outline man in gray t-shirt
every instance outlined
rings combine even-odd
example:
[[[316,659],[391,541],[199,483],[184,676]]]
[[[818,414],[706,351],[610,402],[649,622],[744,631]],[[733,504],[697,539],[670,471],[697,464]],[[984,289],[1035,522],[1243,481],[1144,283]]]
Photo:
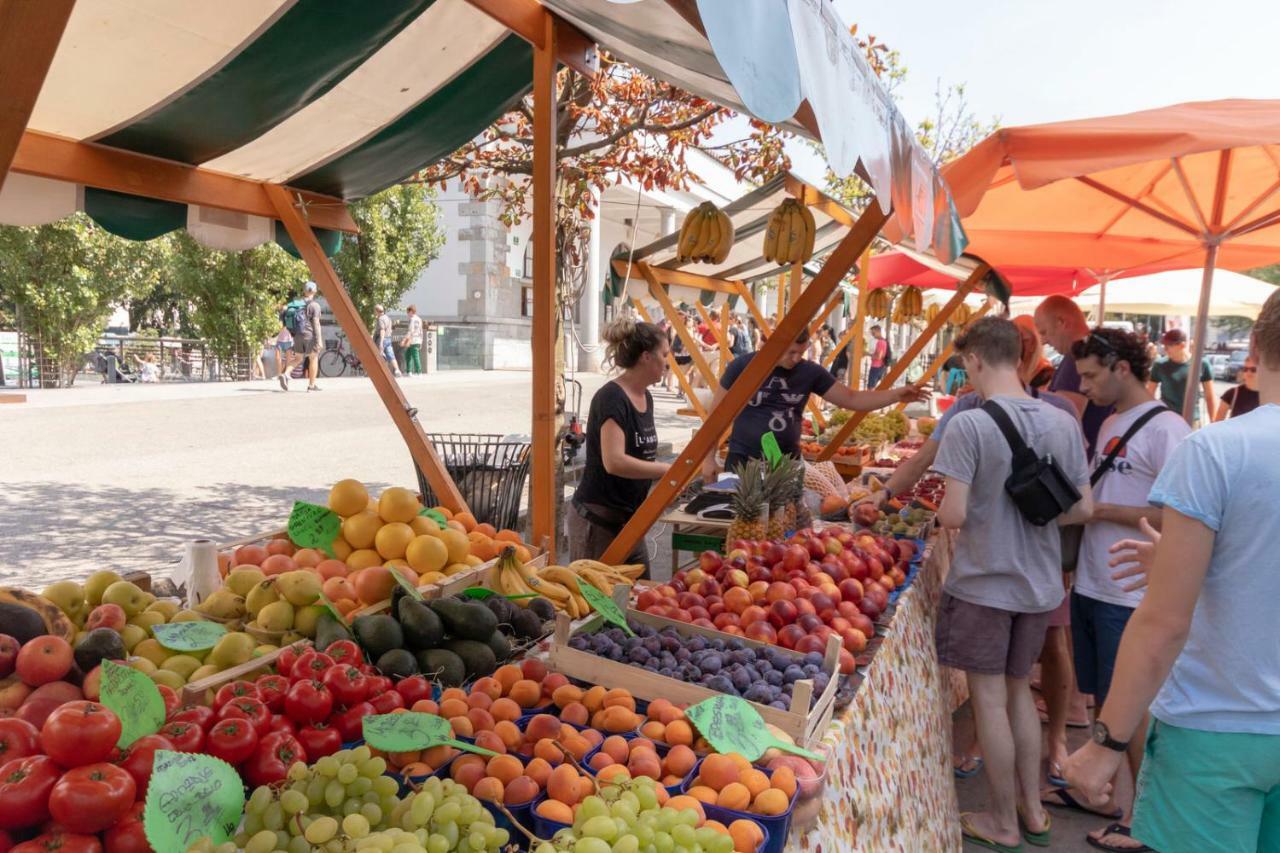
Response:
[[[988,316],[973,323],[954,342],[975,391],[1004,410],[1027,445],[1041,458],[1050,455],[1083,497],[1054,523],[1039,527],[1026,521],[1003,488],[1012,468],[1012,451],[992,416],[979,409],[955,415],[943,436],[934,468],[946,478],[946,493],[937,517],[944,527],[958,531],[955,553],[939,604],[935,639],[940,663],[965,671],[992,796],[991,809],[962,816],[961,829],[967,838],[1010,847],[1021,846],[1022,833],[1048,844],[1048,818],[1039,799],[1040,725],[1029,685],[1030,670],[1040,653],[1051,613],[1063,600],[1059,524],[1080,523],[1091,514],[1090,481],[1077,419],[1043,401],[1028,397],[1016,370],[1022,345],[1017,327],[1006,319]]]

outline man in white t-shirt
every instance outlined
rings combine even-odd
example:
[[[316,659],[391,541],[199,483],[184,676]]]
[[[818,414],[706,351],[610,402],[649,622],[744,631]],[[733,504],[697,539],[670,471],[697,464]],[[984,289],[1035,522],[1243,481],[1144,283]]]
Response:
[[[1151,364],[1144,343],[1134,335],[1117,329],[1098,328],[1073,345],[1072,355],[1081,379],[1080,389],[1093,405],[1115,409],[1099,427],[1093,475],[1094,514],[1084,528],[1071,603],[1071,626],[1075,674],[1080,693],[1095,695],[1095,708],[1102,708],[1109,690],[1121,637],[1144,592],[1114,579],[1110,550],[1117,542],[1137,536],[1142,519],[1158,528],[1161,510],[1148,502],[1148,496],[1167,459],[1191,430],[1181,416],[1154,399],[1146,386]],[[1130,838],[1131,810],[1121,819],[1089,834],[1098,847],[1108,850],[1144,849],[1142,844]],[[1135,738],[1128,747],[1129,780],[1135,784],[1143,753],[1143,743]],[[1067,789],[1049,791],[1044,800],[1050,804],[1069,805],[1082,799]],[[1095,809],[1104,815],[1118,812],[1113,781],[1111,801]]]

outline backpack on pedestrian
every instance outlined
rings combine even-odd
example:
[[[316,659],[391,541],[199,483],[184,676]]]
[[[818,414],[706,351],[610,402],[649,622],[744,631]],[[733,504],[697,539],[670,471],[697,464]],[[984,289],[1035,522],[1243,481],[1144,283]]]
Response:
[[[294,299],[287,303],[280,316],[282,326],[295,336],[308,334],[305,330],[306,324],[306,302],[302,299]]]

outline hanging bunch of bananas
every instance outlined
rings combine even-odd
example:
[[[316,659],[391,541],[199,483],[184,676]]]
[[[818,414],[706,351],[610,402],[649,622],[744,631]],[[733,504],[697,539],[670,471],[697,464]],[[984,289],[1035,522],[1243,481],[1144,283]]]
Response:
[[[888,293],[883,289],[878,289],[872,291],[868,296],[866,303],[867,314],[872,317],[883,318],[888,318],[891,310],[891,302]]]
[[[969,306],[962,302],[951,315],[948,322],[956,328],[960,328],[966,325],[972,317],[972,312]]]
[[[925,312],[925,318],[927,322],[932,323],[936,318],[940,312],[940,308],[936,303],[932,303],[927,308]]]
[[[579,578],[604,593],[611,594],[614,586],[619,583],[630,586],[643,571],[643,564],[612,566],[593,560],[575,560],[568,566],[549,566],[536,570],[523,564],[515,555],[514,548],[509,548],[502,554],[498,563],[497,590],[504,595],[513,596],[536,594],[549,600],[555,608],[576,619],[588,615],[591,611],[578,586]],[[517,604],[528,599],[516,599]]]
[[[904,319],[909,320],[920,318],[924,315],[922,291],[917,287],[909,286],[904,289],[896,303],[899,308]]]
[[[681,227],[677,243],[677,259],[683,261],[690,260],[711,263],[722,263],[727,257],[734,243],[734,228],[728,215],[710,202],[705,202],[688,213]]]
[[[775,209],[770,218],[765,234],[762,254],[764,259],[779,264],[794,264],[807,262],[812,255],[816,233],[816,222],[811,211],[795,199],[787,198]]]

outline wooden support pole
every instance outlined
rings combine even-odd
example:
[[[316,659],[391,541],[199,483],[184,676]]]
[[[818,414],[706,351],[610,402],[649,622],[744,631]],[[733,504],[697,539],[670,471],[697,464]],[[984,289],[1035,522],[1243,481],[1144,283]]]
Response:
[[[705,421],[708,414],[700,399],[695,393],[683,369],[675,360],[674,354],[668,350],[668,365],[675,376],[682,390],[689,402],[690,406],[701,420]],[[653,322],[646,308],[637,300],[632,299],[632,305],[644,322]]]
[[[721,358],[720,371],[721,377],[732,359],[732,355],[729,342],[731,323],[731,312],[729,306],[727,299],[721,309],[721,317],[722,325],[720,339]]]
[[[793,264],[788,274],[789,282],[788,292],[789,298],[789,306],[794,307],[799,299],[804,286],[803,264]],[[785,307],[780,305],[780,313],[782,313]]]
[[[707,308],[699,302],[695,306],[703,322],[711,332],[716,341],[716,345],[719,357],[718,369],[715,373],[717,380],[722,375],[727,364],[724,358],[724,353],[726,349],[726,341],[722,334],[722,330],[714,321]]]
[[[76,0],[0,0],[0,189],[2,187],[39,95]]]
[[[730,294],[736,293],[739,282],[717,278],[687,271],[649,265],[652,275],[661,283],[671,285],[682,285],[704,290]],[[618,276],[627,276],[628,280],[636,278],[637,266],[640,262],[633,262],[629,266],[626,260],[621,258],[612,260],[613,269]]]
[[[545,546],[551,560],[555,560],[557,532],[556,527],[557,510],[563,499],[556,484],[556,414],[555,383],[557,258],[555,241],[557,212],[555,199],[557,110],[555,84],[557,67],[554,17],[544,11],[541,19],[542,44],[535,44],[533,67],[533,99],[532,206],[533,298],[531,340],[532,356],[532,449],[529,509],[531,541]]]
[[[416,410],[409,403],[378,350],[348,293],[288,189],[278,185],[265,184],[263,189],[274,205],[278,216],[308,267],[312,276],[365,370],[403,438],[416,465],[421,470],[442,504],[454,512],[467,511],[467,506],[456,485],[433,448],[416,416]]]
[[[942,367],[954,352],[954,337],[952,338],[921,376],[912,384],[918,387],[925,385],[932,381]],[[972,314],[970,322],[979,318],[988,313],[992,304],[988,301]],[[896,411],[904,411],[908,403],[902,402],[896,406]]]
[[[876,389],[889,389],[942,327],[971,291],[979,284],[991,268],[985,263],[979,265],[959,287],[939,313],[886,372]],[[857,412],[846,422],[819,455],[819,461],[830,459],[869,412]]]
[[[651,295],[656,299],[675,331],[681,338],[692,359],[694,365],[710,389],[716,386],[716,378],[701,351],[701,342],[690,333],[664,288],[654,279],[647,265],[637,264],[648,281]]]
[[[855,226],[828,257],[825,264],[792,310],[781,316],[777,327],[766,343],[746,367],[663,477],[659,479],[644,502],[631,517],[600,559],[607,563],[617,563],[626,556],[699,469],[700,464],[772,372],[782,354],[806,327],[808,323],[888,219],[878,204],[871,204],[862,215]]]
[[[809,326],[810,336],[816,336],[837,305],[841,304],[843,300],[843,295],[838,289],[820,313]]]
[[[865,352],[865,323],[870,292],[869,279],[871,251],[868,249],[863,255],[859,262],[858,289],[858,301],[852,328],[854,349],[851,359],[849,377],[849,387],[854,390],[861,389],[861,372],[862,362]]]
[[[823,366],[829,369],[837,357],[839,352],[850,344],[859,332],[861,325],[857,322],[859,318],[855,317],[849,328],[844,333],[834,349],[823,361]]]
[[[771,327],[752,296],[749,289],[742,281],[735,282],[737,292],[744,301],[749,311],[759,326],[763,334],[767,336],[771,333]]]

